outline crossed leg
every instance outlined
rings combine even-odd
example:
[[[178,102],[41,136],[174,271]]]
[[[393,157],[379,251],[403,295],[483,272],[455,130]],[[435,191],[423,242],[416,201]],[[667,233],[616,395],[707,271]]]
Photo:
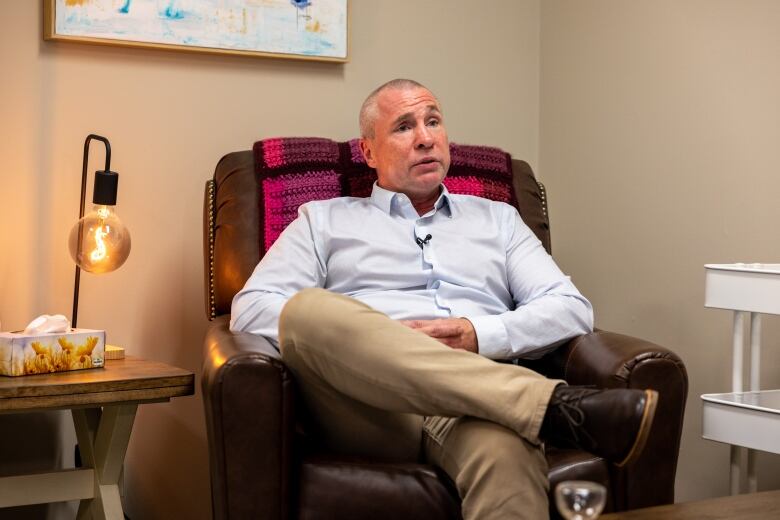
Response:
[[[353,299],[318,289],[306,289],[291,299],[283,310],[279,325],[282,357],[299,382],[304,399],[332,449],[409,460],[419,460],[424,416],[428,417],[424,454],[446,471],[456,483],[464,503],[465,518],[544,518],[547,513],[546,465],[537,437],[551,393],[561,381],[549,380],[529,370],[512,365],[499,364],[473,353],[452,349],[393,320]],[[432,418],[449,417],[448,426],[432,441]]]

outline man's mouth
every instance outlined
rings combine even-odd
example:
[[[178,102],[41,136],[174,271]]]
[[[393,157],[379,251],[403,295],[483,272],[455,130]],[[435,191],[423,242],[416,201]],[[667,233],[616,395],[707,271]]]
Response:
[[[414,163],[413,166],[427,165],[437,163],[440,162],[436,159],[432,157],[426,157],[421,160]]]

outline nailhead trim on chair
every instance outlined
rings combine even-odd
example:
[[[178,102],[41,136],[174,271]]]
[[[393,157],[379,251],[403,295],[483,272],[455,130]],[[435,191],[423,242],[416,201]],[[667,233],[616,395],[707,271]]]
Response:
[[[541,196],[542,212],[546,220],[547,219],[548,219],[547,209],[546,192],[545,187],[540,181],[536,181],[539,187]]]
[[[209,243],[209,307],[210,321],[216,319],[216,305],[215,298],[214,275],[214,224],[215,220],[214,209],[215,202],[214,193],[215,183],[213,179],[208,182],[208,221],[209,233],[208,237]]]

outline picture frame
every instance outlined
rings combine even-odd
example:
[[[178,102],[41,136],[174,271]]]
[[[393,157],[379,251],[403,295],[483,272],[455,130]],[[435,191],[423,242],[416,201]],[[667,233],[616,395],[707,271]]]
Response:
[[[344,63],[348,61],[349,0],[44,0],[44,39],[58,41],[239,56],[280,58]]]

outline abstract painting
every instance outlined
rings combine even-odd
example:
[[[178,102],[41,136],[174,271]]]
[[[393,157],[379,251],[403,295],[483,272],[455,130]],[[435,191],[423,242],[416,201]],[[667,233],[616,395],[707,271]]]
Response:
[[[44,39],[157,48],[169,48],[200,52],[295,58],[347,62],[348,0],[44,0]]]

